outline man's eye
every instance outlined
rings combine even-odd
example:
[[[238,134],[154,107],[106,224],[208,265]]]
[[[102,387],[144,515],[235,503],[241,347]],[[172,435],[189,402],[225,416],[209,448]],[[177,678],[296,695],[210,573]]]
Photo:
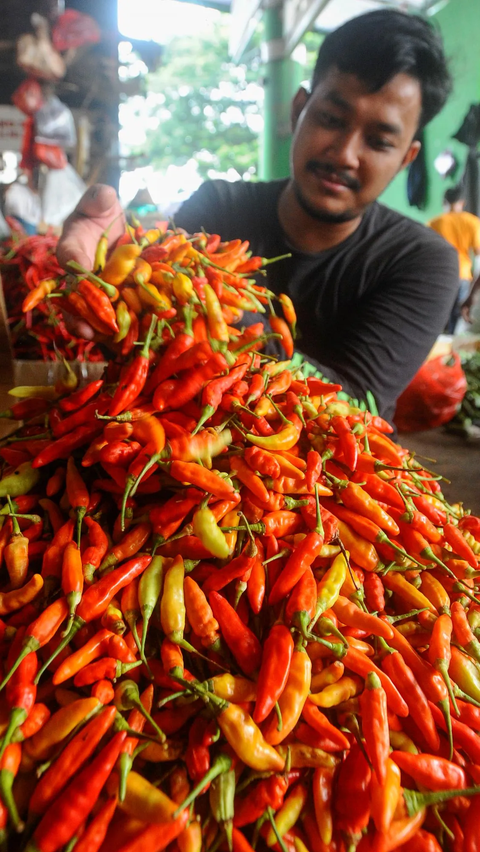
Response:
[[[391,140],[382,138],[372,138],[370,141],[370,146],[377,150],[387,150],[394,147]]]
[[[321,111],[317,115],[317,119],[320,124],[325,127],[338,127],[342,125],[341,119],[334,115],[330,113]]]

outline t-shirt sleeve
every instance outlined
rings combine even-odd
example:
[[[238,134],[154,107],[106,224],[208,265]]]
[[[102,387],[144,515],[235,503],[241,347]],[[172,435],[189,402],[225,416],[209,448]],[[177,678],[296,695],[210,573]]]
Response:
[[[176,226],[184,229],[191,234],[199,232],[203,229],[209,234],[218,233],[223,236],[222,229],[223,205],[218,191],[217,182],[208,180],[197,189],[190,198],[181,205],[174,217]]]
[[[391,267],[375,289],[358,304],[350,316],[346,316],[342,327],[341,344],[333,354],[329,363],[322,364],[307,357],[327,378],[337,381],[355,398],[364,399],[368,389],[374,394],[380,414],[391,421],[394,413],[396,400],[425,360],[439,334],[443,331],[458,291],[458,262],[455,250],[435,237],[435,245],[430,242],[414,250],[401,261]]]

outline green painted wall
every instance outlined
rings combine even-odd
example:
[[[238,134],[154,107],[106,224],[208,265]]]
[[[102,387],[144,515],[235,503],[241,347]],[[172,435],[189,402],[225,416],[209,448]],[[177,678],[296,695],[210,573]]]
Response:
[[[444,109],[426,129],[426,152],[429,179],[428,198],[426,209],[422,211],[408,204],[406,188],[406,172],[399,174],[380,199],[389,206],[411,217],[425,222],[442,211],[442,199],[445,188],[455,183],[462,174],[467,148],[450,137],[460,125],[471,103],[479,103],[480,97],[480,0],[451,0],[431,18],[441,30],[454,81],[454,90]],[[444,180],[438,175],[433,166],[436,156],[446,148],[450,148],[460,162],[455,181],[448,178]]]

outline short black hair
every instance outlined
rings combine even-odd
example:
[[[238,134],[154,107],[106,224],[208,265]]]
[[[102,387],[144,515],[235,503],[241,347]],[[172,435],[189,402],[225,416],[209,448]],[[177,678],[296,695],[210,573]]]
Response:
[[[465,200],[465,193],[462,186],[459,184],[449,188],[445,191],[444,196],[444,203],[452,205],[461,200]]]
[[[397,74],[404,73],[418,80],[421,88],[422,106],[419,129],[423,128],[443,107],[452,89],[452,80],[448,67],[440,34],[429,22],[419,16],[384,8],[355,17],[327,35],[320,48],[312,78],[312,90],[331,68],[335,66],[343,73],[351,73],[367,84],[372,93],[378,91]]]

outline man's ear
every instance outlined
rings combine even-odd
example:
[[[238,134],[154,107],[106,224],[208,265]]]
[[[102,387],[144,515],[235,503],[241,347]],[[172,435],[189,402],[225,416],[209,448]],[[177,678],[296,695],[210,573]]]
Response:
[[[421,142],[418,140],[413,140],[404,158],[400,167],[400,171],[404,169],[414,161],[418,155],[421,149]]]
[[[301,113],[303,110],[307,102],[309,97],[308,93],[304,87],[300,87],[297,92],[293,99],[292,103],[291,112],[291,117],[292,131],[295,131],[296,126]]]

